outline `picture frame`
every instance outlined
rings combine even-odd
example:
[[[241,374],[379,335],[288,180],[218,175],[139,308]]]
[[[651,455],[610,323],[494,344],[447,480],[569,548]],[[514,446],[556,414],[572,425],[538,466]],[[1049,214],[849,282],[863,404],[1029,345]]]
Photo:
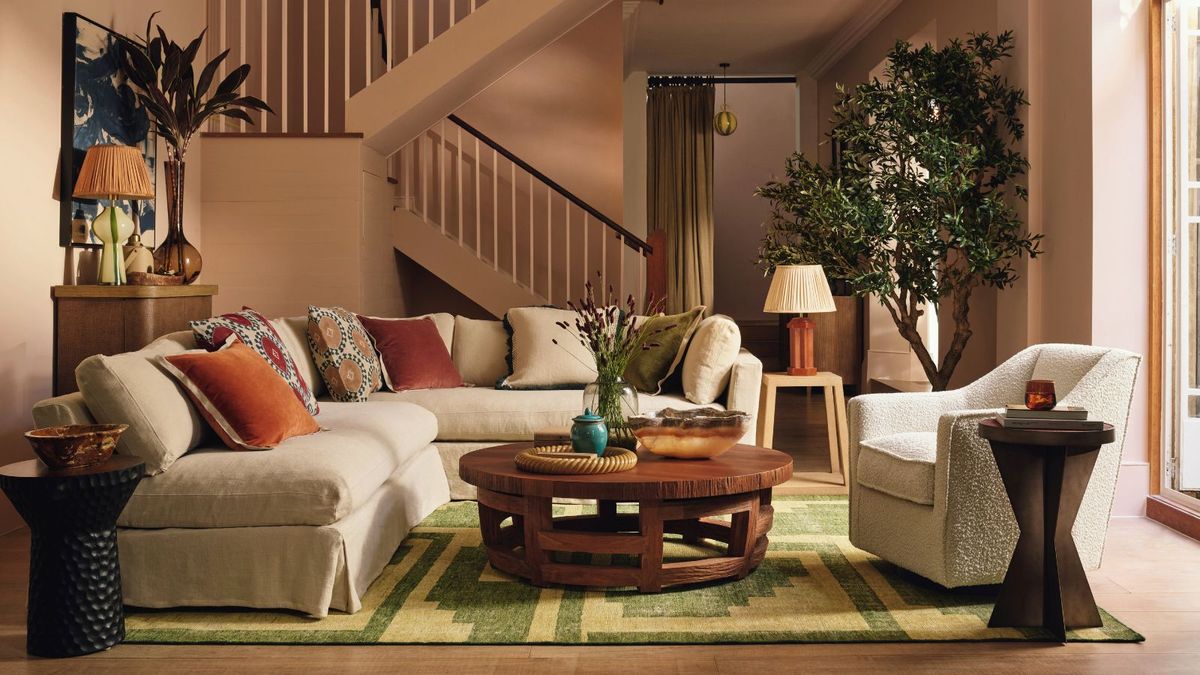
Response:
[[[113,30],[77,13],[65,12],[62,17],[62,73],[60,162],[56,189],[60,204],[60,247],[96,248],[100,246],[90,231],[91,222],[104,206],[94,199],[73,199],[71,195],[87,149],[98,143],[116,143],[138,147],[144,155],[152,184],[156,184],[157,135],[146,111],[138,101],[121,70],[121,44]],[[153,200],[134,201],[122,200],[117,205],[134,219],[141,234],[154,231],[156,220]]]

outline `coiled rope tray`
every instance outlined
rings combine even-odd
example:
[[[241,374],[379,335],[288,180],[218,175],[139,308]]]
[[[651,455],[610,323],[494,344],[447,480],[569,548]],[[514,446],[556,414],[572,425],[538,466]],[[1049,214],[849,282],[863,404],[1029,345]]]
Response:
[[[591,455],[587,457],[555,457],[556,454],[574,452],[569,444],[556,444],[523,450],[515,456],[515,462],[518,468],[524,471],[546,474],[572,474],[576,475],[612,473],[630,470],[637,465],[637,454],[629,450],[613,446],[607,447],[603,456]]]

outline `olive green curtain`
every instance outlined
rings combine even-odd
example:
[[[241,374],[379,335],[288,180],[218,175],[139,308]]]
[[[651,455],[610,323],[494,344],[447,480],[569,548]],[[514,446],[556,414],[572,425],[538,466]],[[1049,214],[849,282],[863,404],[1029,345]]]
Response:
[[[672,313],[684,312],[698,305],[713,306],[713,140],[714,86],[706,85],[670,85],[652,88],[648,93],[647,122],[648,174],[648,227],[650,231],[664,230],[666,234],[666,276],[667,310]]]

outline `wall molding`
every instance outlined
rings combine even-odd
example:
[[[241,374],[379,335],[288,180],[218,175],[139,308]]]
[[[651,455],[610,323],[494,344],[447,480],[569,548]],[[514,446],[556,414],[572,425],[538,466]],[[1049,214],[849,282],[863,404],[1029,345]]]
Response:
[[[813,79],[819,79],[835,64],[856,45],[900,4],[901,0],[882,0],[869,10],[854,17],[841,27],[832,40],[803,68]]]

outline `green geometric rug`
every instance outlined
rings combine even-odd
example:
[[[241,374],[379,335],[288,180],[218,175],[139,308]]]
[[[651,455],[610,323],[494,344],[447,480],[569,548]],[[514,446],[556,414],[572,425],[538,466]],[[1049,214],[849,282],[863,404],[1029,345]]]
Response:
[[[475,502],[455,502],[442,507],[414,529],[363,599],[364,609],[353,615],[338,614],[315,620],[291,612],[223,609],[153,611],[129,610],[126,643],[275,644],[575,644],[768,643],[1050,640],[1041,629],[988,629],[996,587],[949,591],[856,549],[848,544],[846,497],[775,497],[775,515],[768,554],[759,569],[744,579],[643,595],[633,590],[590,591],[579,588],[537,588],[489,568],[481,542]],[[1104,627],[1069,632],[1069,641],[1139,642],[1144,638],[1102,610]],[[670,542],[664,557],[678,559],[710,555],[720,549],[684,545]],[[635,564],[635,559],[595,555],[594,563]],[[556,515],[582,513],[591,506],[555,506]],[[587,562],[587,556],[576,555],[572,561]]]

